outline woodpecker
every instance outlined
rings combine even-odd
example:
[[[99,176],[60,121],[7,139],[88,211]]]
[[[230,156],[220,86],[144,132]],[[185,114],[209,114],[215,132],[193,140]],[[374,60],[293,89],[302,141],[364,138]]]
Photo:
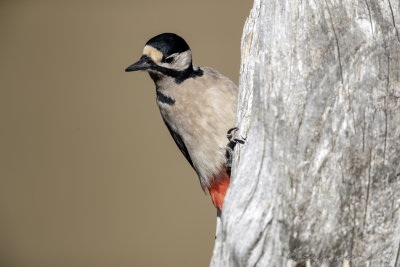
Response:
[[[230,155],[231,149],[238,140],[230,138],[232,130],[237,128],[231,128],[235,123],[235,118],[238,90],[236,85],[229,79],[211,67],[198,67],[192,63],[192,51],[184,39],[173,33],[163,33],[152,38],[145,44],[142,55],[138,61],[126,68],[126,72],[142,70],[147,71],[154,82],[156,87],[156,100],[165,124],[177,145],[197,174],[202,188],[209,191],[213,204],[221,212],[224,198],[230,182]],[[226,135],[230,141],[227,147]]]

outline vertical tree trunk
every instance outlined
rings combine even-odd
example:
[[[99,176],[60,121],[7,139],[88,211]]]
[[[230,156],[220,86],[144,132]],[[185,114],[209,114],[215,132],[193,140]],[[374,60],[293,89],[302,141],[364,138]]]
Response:
[[[400,35],[400,0],[324,0],[316,1],[286,0],[255,0],[253,9],[245,25],[242,40],[242,59],[238,116],[239,135],[247,138],[247,143],[236,148],[231,185],[226,196],[222,215],[218,220],[217,235],[211,266],[400,266]]]

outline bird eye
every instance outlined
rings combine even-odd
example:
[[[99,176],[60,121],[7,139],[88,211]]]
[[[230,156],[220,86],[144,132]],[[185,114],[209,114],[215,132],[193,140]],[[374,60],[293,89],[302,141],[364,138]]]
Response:
[[[173,62],[172,61],[175,59],[173,57],[169,57],[164,60],[164,61],[169,64]]]

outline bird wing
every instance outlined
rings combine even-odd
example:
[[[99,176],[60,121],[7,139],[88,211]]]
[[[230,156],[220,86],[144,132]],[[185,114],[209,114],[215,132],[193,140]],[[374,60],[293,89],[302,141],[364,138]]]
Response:
[[[182,153],[188,161],[193,168],[194,168],[193,163],[191,159],[188,151],[180,135],[173,130],[165,119],[163,117],[163,120],[168,129],[176,144]]]

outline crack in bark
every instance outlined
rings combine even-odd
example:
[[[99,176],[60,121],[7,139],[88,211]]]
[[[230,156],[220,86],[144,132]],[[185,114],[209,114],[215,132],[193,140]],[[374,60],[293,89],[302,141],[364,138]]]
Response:
[[[365,137],[366,123],[365,116],[366,108],[364,108],[363,117],[363,130],[362,135],[363,133],[362,138],[362,150],[364,153],[365,149]]]
[[[364,0],[366,1],[366,4],[368,11],[370,23],[372,35],[374,37],[373,27],[372,20],[371,12],[368,2],[368,0]]]
[[[335,39],[337,47],[338,60],[339,66],[340,76],[342,84],[343,86],[343,77],[342,68],[341,57],[339,44],[338,39],[334,25],[332,17],[329,6],[327,2],[327,0],[325,0],[325,1],[327,8],[329,16],[329,17],[331,24]]]
[[[255,242],[249,251],[249,253],[254,250],[255,247],[261,239],[265,232],[265,235],[264,240],[266,240],[266,236],[268,235],[267,228],[272,224],[273,218],[271,218],[267,223],[265,226],[262,230],[261,234],[257,240]],[[262,258],[262,257],[265,253],[265,244],[262,248],[262,250],[254,265],[255,266],[257,266],[259,262]],[[248,256],[247,260],[249,259],[249,257]],[[247,261],[246,262],[246,267],[247,265]],[[265,214],[264,215],[265,217]]]
[[[305,100],[300,113],[300,120],[297,128],[296,135],[295,144],[297,148],[298,142],[298,140],[300,131],[303,121],[305,113],[306,106],[308,102],[309,95],[309,91],[307,89],[307,92]]]
[[[388,116],[387,111],[388,107],[387,100],[389,88],[390,78],[390,50],[388,50],[387,53],[387,72],[388,70],[387,77],[386,91],[385,98],[385,107],[384,111],[385,115],[385,128],[384,147],[384,167],[386,164],[386,153],[387,145],[388,127]]]
[[[353,108],[351,107],[350,94],[348,91],[349,97],[349,107],[351,111],[352,117],[353,128],[355,133],[357,133],[357,129],[355,116]]]
[[[369,194],[370,190],[371,176],[371,168],[372,168],[371,164],[372,156],[372,149],[370,149],[368,164],[369,164],[368,173],[368,181],[366,195],[365,205],[364,209],[363,226],[363,233],[364,231],[368,208]]]
[[[394,15],[392,7],[390,0],[388,0],[389,6],[391,13],[393,25],[395,29],[396,35],[398,42],[400,42],[400,39],[398,30],[396,26]]]
[[[352,222],[353,224],[351,230],[351,236],[350,249],[349,258],[352,259],[353,257],[353,253],[355,240],[355,236],[356,218],[356,209],[354,201],[354,195],[352,198],[352,202],[351,204],[353,212]],[[350,209],[350,204],[349,207]]]
[[[400,256],[400,241],[398,246],[396,258],[394,265],[394,267],[398,267],[398,264]]]

